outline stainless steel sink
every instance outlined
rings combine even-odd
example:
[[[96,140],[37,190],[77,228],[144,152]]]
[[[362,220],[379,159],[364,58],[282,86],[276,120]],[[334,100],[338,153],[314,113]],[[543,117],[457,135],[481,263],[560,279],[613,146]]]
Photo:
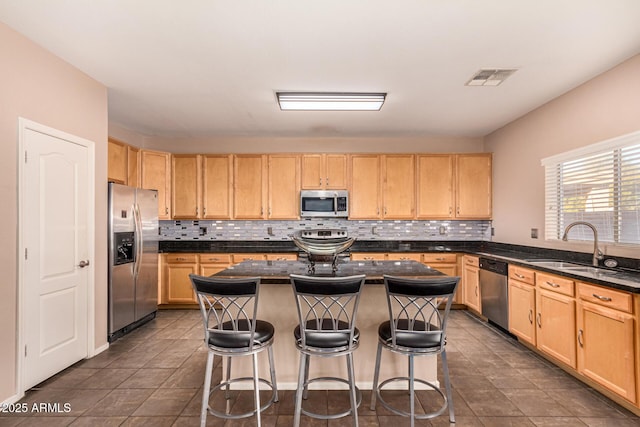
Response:
[[[579,264],[569,262],[557,260],[525,260],[529,263],[538,266],[549,268],[559,269],[576,268],[584,268]]]
[[[570,272],[581,273],[585,273],[590,274],[596,276],[614,276],[620,273],[619,272],[595,267],[588,267],[584,266],[582,267],[566,267],[560,269]]]

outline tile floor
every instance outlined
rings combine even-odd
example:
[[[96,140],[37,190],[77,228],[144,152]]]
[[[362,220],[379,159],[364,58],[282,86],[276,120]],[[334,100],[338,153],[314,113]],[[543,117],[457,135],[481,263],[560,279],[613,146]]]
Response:
[[[206,353],[202,345],[202,334],[199,312],[194,310],[160,311],[156,319],[117,341],[105,352],[91,359],[80,362],[29,391],[23,401],[30,409],[33,403],[60,403],[60,413],[54,414],[48,411],[19,414],[0,414],[0,426],[188,426],[197,426]],[[463,311],[453,311],[449,328],[448,350],[456,416],[456,426],[562,426],[621,427],[640,426],[640,419],[537,356],[511,338]],[[363,403],[359,409],[360,426],[409,426],[408,419],[393,415],[379,405],[375,412],[368,409],[370,391],[363,391]],[[280,401],[263,414],[263,426],[292,426],[293,391],[281,392]],[[349,401],[344,391],[312,391],[308,401],[316,411],[334,410]],[[314,420],[303,416],[302,426],[350,426],[352,421],[351,416],[330,422]],[[229,427],[255,425],[255,418],[225,422],[210,416],[207,425]],[[233,393],[233,410],[239,410],[253,404],[251,392]],[[415,424],[419,426],[440,426],[449,424],[447,415]],[[419,392],[419,411],[429,410],[431,393]],[[407,397],[403,392],[389,392],[388,401]],[[219,381],[221,372],[219,363],[213,377]],[[69,403],[70,411],[65,413],[64,403]]]

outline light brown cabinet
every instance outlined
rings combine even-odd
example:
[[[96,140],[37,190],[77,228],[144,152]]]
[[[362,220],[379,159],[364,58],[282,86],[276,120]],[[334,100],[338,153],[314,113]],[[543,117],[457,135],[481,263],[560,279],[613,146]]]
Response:
[[[347,155],[343,154],[305,154],[301,156],[301,189],[347,189]]]
[[[576,365],[576,314],[574,292],[574,282],[566,278],[549,274],[536,272],[536,336],[537,348],[555,359],[575,369]]]
[[[632,294],[585,283],[577,283],[578,302],[577,309],[578,372],[631,402],[636,403],[637,397],[635,380],[637,376],[636,368],[637,364],[634,343],[638,336],[636,320],[633,315]]]
[[[201,218],[206,219],[230,219],[232,214],[233,192],[233,160],[232,155],[202,155],[202,211]]]
[[[490,219],[492,216],[492,155],[486,154],[460,154],[456,155],[456,189],[455,193],[456,207],[455,214],[456,218],[469,219]]]
[[[141,158],[141,187],[147,189],[154,189],[158,191],[158,219],[171,219],[171,213],[170,209],[171,203],[171,153],[146,150],[141,150],[140,154]]]
[[[290,154],[284,155],[268,155],[268,206],[267,219],[295,219],[299,218],[300,204],[300,156]]]
[[[469,308],[477,312],[481,312],[481,300],[479,282],[479,258],[475,256],[465,255],[464,254],[462,263],[463,299],[464,304]]]
[[[515,335],[521,340],[535,346],[536,344],[536,328],[535,319],[536,315],[535,298],[536,294],[535,287],[535,271],[513,265],[509,265],[508,279],[509,331]]]
[[[195,304],[197,303],[189,277],[189,274],[199,274],[197,254],[168,253],[162,255],[163,264],[162,285],[163,294],[160,299],[162,304]]]
[[[424,253],[422,262],[430,267],[443,273],[448,276],[458,276],[458,255],[454,253]],[[463,287],[462,280],[460,280],[455,293],[453,301],[454,304],[463,304]]]
[[[455,178],[454,174],[455,156],[447,154],[441,155],[417,155],[417,188],[416,192],[417,204],[417,210],[416,217],[419,219],[447,219],[455,217],[455,195],[454,186]]]
[[[263,219],[266,217],[265,208],[266,203],[267,183],[266,175],[267,171],[267,159],[266,155],[253,154],[249,155],[234,155],[233,180],[234,184],[233,199],[233,217],[236,219]]]
[[[415,185],[416,181],[415,172],[415,155],[407,154],[392,155],[390,154],[381,156],[382,188],[382,218],[397,219],[410,219],[415,218]]]
[[[108,181],[126,185],[128,180],[127,160],[128,161],[127,145],[121,142],[111,138],[108,138]]]
[[[350,156],[350,196],[349,219],[375,219],[381,217],[381,192],[380,179],[381,171],[379,155],[355,154]]]
[[[141,186],[140,167],[140,149],[132,146],[127,146],[127,170],[128,172],[127,185],[138,188]]]
[[[228,268],[232,263],[230,254],[214,254],[198,254],[199,274],[203,276],[210,276]]]
[[[178,219],[200,218],[202,210],[201,205],[201,163],[199,155],[192,155],[174,154],[172,157],[172,166],[171,170],[172,176],[171,182],[172,196],[171,198],[173,218]]]

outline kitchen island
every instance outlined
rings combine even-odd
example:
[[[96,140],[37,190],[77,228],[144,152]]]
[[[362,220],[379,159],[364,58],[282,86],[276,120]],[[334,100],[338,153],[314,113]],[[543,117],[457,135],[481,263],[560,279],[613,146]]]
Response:
[[[298,323],[294,294],[289,281],[289,274],[308,274],[308,264],[300,261],[245,261],[213,275],[220,278],[261,277],[259,293],[258,317],[272,323],[277,331],[273,345],[278,389],[296,389],[299,361],[299,354],[294,343],[293,332]],[[360,332],[360,345],[354,354],[355,375],[357,386],[362,389],[371,389],[372,385],[379,324],[388,319],[388,310],[383,282],[383,274],[418,278],[439,277],[442,273],[421,263],[413,261],[350,261],[338,264],[337,272],[332,272],[331,264],[316,264],[315,276],[346,276],[360,274],[366,274],[365,285],[362,291],[356,324]],[[335,358],[319,358],[311,364],[310,377],[330,376],[347,377],[346,364],[343,357]],[[380,378],[407,375],[407,359],[387,351],[383,356]],[[416,370],[420,370],[420,377],[430,381],[437,381],[437,365],[435,356],[416,357]],[[233,363],[232,376],[251,376],[251,358],[241,358]],[[322,383],[313,383],[313,387],[325,389],[343,388],[345,384],[332,382]],[[259,368],[262,377],[268,374],[268,364],[266,358],[261,358]]]

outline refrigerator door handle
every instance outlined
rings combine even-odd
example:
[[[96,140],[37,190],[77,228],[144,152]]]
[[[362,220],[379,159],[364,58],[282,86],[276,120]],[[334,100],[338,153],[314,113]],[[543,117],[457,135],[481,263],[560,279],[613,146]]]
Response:
[[[136,280],[140,270],[141,259],[142,253],[142,228],[141,217],[139,207],[136,202],[132,207],[133,208],[135,237],[135,258],[133,275]]]

